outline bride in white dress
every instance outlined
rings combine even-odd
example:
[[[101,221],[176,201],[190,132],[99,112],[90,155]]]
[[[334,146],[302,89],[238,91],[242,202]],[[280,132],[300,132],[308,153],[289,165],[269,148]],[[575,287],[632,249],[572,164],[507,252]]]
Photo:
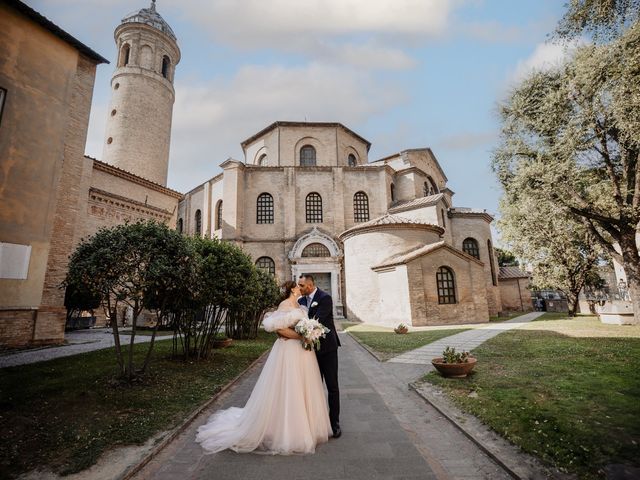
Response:
[[[304,349],[301,344],[301,338],[292,328],[300,319],[306,317],[306,311],[296,303],[301,292],[295,282],[285,282],[284,287],[286,297],[275,312],[265,315],[263,325],[266,331],[278,333],[279,337],[275,342],[251,394],[244,408],[233,407],[214,413],[205,425],[199,427],[196,439],[207,453],[213,453],[228,449],[238,452],[251,452],[267,454],[301,454],[314,453],[316,445],[327,441],[332,432],[322,380],[314,351]]]

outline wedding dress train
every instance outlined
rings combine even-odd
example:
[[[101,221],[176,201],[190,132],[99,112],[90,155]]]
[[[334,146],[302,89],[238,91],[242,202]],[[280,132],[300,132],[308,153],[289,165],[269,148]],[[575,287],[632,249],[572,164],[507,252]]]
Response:
[[[278,338],[274,344],[251,394],[244,408],[233,407],[214,413],[205,425],[199,427],[196,439],[207,453],[213,453],[228,449],[238,452],[251,452],[267,454],[299,454],[314,453],[317,444],[326,442],[330,436],[331,428],[325,394],[315,353],[304,349],[298,340]],[[281,308],[275,312],[266,315],[263,323],[265,330],[272,332],[293,325],[307,314],[300,308]]]

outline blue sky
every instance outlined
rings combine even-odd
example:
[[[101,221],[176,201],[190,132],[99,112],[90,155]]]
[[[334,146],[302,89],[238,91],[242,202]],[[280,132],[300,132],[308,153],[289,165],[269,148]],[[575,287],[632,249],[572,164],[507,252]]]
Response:
[[[565,7],[563,0],[158,0],[157,9],[176,33],[183,57],[176,70],[176,90],[168,186],[184,193],[220,172],[219,164],[229,157],[244,160],[239,143],[275,120],[339,121],[371,141],[370,161],[408,148],[431,147],[449,179],[449,187],[456,192],[453,205],[483,208],[496,214],[500,192],[490,168],[491,152],[498,140],[497,104],[527,71],[556,62],[566,53],[562,47],[546,43]],[[151,3],[126,0],[27,0],[28,4],[112,62],[98,67],[86,153],[101,159],[110,88],[116,53],[112,33],[122,17]]]

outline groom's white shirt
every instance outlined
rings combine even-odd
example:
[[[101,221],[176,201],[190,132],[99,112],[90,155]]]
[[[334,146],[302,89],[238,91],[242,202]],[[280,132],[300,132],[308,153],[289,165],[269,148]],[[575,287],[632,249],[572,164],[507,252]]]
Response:
[[[307,307],[310,308],[313,302],[313,299],[317,291],[317,286],[307,297]]]

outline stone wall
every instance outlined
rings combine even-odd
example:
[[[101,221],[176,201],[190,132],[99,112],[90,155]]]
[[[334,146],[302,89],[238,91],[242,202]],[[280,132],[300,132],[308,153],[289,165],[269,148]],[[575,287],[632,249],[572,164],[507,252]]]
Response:
[[[533,310],[533,305],[531,299],[531,292],[529,288],[529,280],[526,278],[516,278],[512,279],[501,279],[499,285],[502,309],[502,311],[522,311],[527,312]]]
[[[422,282],[424,290],[424,317],[418,310],[414,314],[415,325],[420,325],[423,318],[425,325],[435,325],[477,323],[489,321],[489,311],[485,291],[477,286],[483,284],[485,275],[482,266],[473,261],[462,258],[450,252],[443,248],[421,258]],[[437,269],[442,266],[448,266],[454,273],[456,296],[456,304],[439,304],[436,277]]]

